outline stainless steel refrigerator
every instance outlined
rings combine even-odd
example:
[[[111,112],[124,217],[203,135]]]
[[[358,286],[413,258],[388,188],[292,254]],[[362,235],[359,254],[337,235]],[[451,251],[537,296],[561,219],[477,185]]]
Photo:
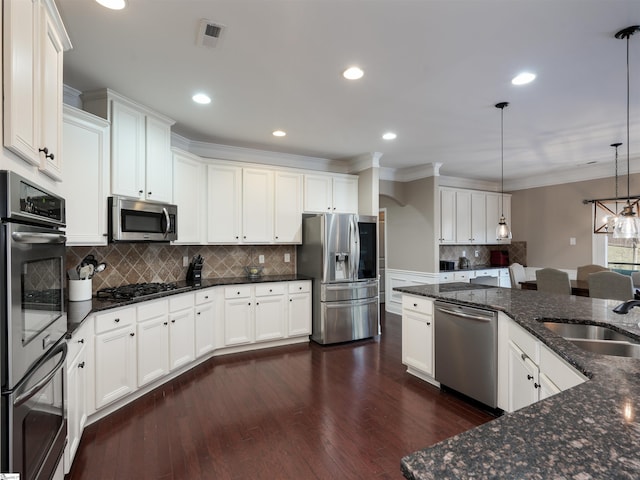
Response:
[[[353,214],[317,214],[303,216],[302,245],[298,245],[297,258],[297,273],[313,278],[312,340],[322,344],[331,344],[367,338],[380,334],[379,311],[377,253],[377,218],[373,216],[361,216]]]

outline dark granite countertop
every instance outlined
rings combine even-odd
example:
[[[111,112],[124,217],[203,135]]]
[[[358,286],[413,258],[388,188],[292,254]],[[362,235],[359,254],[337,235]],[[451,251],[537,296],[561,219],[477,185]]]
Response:
[[[497,478],[522,479],[575,479],[580,480],[610,478],[623,479],[640,479],[640,359],[597,355],[583,350],[552,332],[538,322],[545,319],[573,323],[600,324],[629,333],[640,340],[640,308],[632,309],[628,315],[617,315],[611,311],[620,302],[515,289],[497,288],[470,289],[466,286],[461,290],[452,289],[452,284],[441,284],[394,288],[399,292],[452,301],[462,304],[489,308],[504,312],[588,377],[587,382],[515,412],[509,413],[478,427],[406,456],[401,461],[402,472],[407,479],[474,479]]]
[[[85,319],[90,314],[96,312],[125,306],[178,294],[185,293],[215,286],[277,282],[305,280],[311,280],[311,278],[306,276],[294,274],[288,275],[265,275],[255,279],[250,279],[246,277],[210,278],[203,279],[197,284],[185,281],[175,281],[177,289],[127,300],[98,299],[95,296],[90,300],[79,302],[66,302],[68,322],[67,338],[69,338]]]
[[[458,268],[458,261],[454,261],[456,265],[454,269],[448,270],[440,270],[441,273],[457,272],[470,271],[481,270],[500,269],[504,269],[509,267],[507,266],[502,266],[480,265],[472,265],[468,268]]]

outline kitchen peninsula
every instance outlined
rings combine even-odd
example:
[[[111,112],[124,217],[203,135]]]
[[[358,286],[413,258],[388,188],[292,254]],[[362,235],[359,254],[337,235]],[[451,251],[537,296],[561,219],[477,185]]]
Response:
[[[640,432],[638,420],[640,405],[640,363],[638,359],[600,355],[588,352],[552,332],[542,324],[542,320],[609,326],[640,340],[640,311],[632,309],[627,315],[617,315],[611,311],[620,302],[571,296],[552,295],[541,292],[499,288],[474,289],[469,286],[460,290],[436,284],[395,288],[411,300],[422,296],[427,300],[444,300],[462,305],[486,308],[500,312],[500,321],[514,321],[542,344],[589,378],[586,382],[511,413],[507,413],[493,421],[403,458],[400,465],[407,479],[496,478],[635,478],[640,477]]]

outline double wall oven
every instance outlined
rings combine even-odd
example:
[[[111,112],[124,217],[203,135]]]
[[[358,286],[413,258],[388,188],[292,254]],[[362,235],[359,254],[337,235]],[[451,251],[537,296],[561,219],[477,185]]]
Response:
[[[63,199],[11,172],[0,170],[0,272],[2,279],[0,290],[0,361],[1,379],[0,472],[20,474],[21,480],[50,480],[63,454],[67,433],[64,393],[64,367],[67,350],[64,336],[68,327],[64,299],[65,271],[65,236],[61,229],[65,223],[65,203]]]

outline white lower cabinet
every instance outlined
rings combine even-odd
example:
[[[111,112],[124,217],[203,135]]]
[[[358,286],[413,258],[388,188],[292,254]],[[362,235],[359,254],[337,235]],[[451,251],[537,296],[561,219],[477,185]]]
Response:
[[[288,288],[289,296],[287,318],[287,337],[306,336],[311,334],[312,311],[311,292],[311,281],[300,281],[298,282],[290,282]]]
[[[214,288],[203,290],[195,293],[195,353],[196,357],[200,357],[214,350],[215,346],[215,317]]]
[[[95,406],[97,410],[135,391],[137,387],[136,362],[137,353],[135,334],[136,313],[132,306],[95,315]]]
[[[80,326],[68,341],[68,345],[66,385],[68,425],[68,440],[64,454],[64,469],[65,473],[69,472],[80,442],[88,414],[88,401],[87,397],[88,383],[88,377],[93,367],[88,345],[89,340],[93,337],[92,323],[88,322]]]
[[[508,333],[509,331],[506,384],[508,404],[506,409],[511,412],[529,405],[586,381],[585,377],[559,357],[534,337],[514,322],[509,319]]]
[[[252,287],[247,285],[240,285],[232,287],[226,287],[224,297],[224,345],[228,346],[251,343],[254,339],[252,324],[253,311],[252,306],[253,302],[252,291]]]
[[[156,300],[143,303],[137,307],[137,372],[138,388],[168,374],[169,370],[169,338],[168,315],[168,300]]]
[[[185,294],[172,296],[169,299],[169,323],[170,331],[169,333],[170,369],[174,370],[195,361],[195,336],[194,293]]]
[[[269,283],[271,284],[255,285],[255,342],[272,340],[284,338],[285,334],[285,292],[286,284],[280,283]]]
[[[423,297],[408,295],[403,295],[402,320],[402,363],[407,366],[410,373],[417,374],[420,378],[434,376],[434,331],[433,300]]]

